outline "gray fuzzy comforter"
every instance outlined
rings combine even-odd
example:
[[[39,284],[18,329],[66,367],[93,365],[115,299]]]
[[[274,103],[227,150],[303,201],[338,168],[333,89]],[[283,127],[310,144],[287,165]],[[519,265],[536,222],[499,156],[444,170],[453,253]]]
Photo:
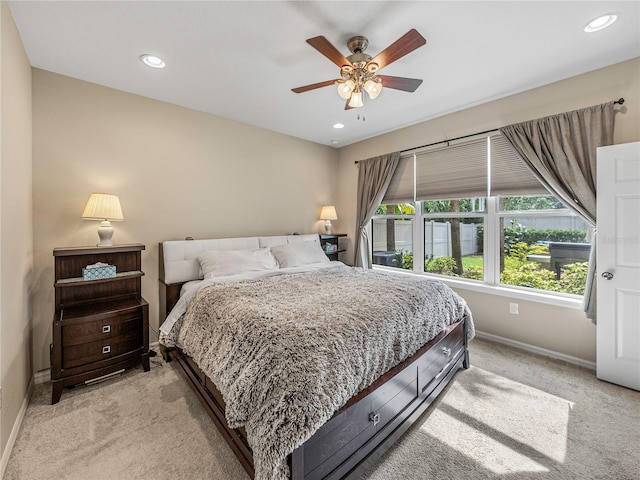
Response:
[[[320,271],[273,276],[252,281],[212,285],[200,290],[182,318],[161,341],[171,347],[176,339],[186,354],[190,355],[217,386],[226,403],[226,417],[230,428],[245,426],[254,457],[256,480],[288,479],[287,455],[306,440],[354,395],[371,384],[378,377],[413,354],[448,325],[464,318],[469,322],[469,336],[474,334],[470,313],[464,301],[443,283],[421,277],[384,273],[342,266],[334,266]]]

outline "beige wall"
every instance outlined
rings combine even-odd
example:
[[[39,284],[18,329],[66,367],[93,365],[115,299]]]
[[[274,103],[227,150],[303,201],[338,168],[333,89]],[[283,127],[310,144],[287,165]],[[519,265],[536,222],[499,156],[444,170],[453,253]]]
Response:
[[[614,139],[616,144],[640,140],[640,58],[632,60],[444,116],[342,148],[339,153],[339,188],[338,205],[342,222],[353,240],[355,233],[357,171],[354,161],[390,152],[406,149],[558,113],[565,112],[625,97],[625,105],[616,116]],[[526,302],[457,289],[473,307],[478,329],[486,332],[591,361],[595,361],[595,328],[579,310],[549,306],[534,302]],[[509,300],[521,303],[519,316],[515,316],[508,313]],[[353,258],[353,249],[349,248],[348,257]]]
[[[34,256],[34,360],[36,369],[48,368],[53,304],[53,247],[96,244],[98,222],[81,220],[81,213],[91,192],[113,193],[120,197],[125,219],[114,223],[114,243],[144,243],[143,262],[143,294],[149,303],[151,330],[158,330],[158,243],[164,240],[179,239],[189,236],[200,238],[319,232],[323,223],[318,220],[321,205],[336,202],[337,153],[334,149],[214,116],[114,90],[34,68],[33,72]]]
[[[26,396],[32,373],[30,340],[32,328],[30,302],[32,275],[32,164],[31,152],[32,130],[31,68],[6,2],[2,1],[0,5],[1,28],[0,77],[0,244],[0,385],[2,389],[2,408],[0,412],[0,456],[4,455],[8,440]]]

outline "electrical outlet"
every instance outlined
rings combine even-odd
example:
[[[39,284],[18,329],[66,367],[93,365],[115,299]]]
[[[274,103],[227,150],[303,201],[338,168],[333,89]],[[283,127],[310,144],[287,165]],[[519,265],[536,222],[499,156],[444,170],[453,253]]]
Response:
[[[518,308],[518,304],[516,303],[510,302],[509,305],[509,311],[511,314],[515,314],[517,315],[519,313]]]

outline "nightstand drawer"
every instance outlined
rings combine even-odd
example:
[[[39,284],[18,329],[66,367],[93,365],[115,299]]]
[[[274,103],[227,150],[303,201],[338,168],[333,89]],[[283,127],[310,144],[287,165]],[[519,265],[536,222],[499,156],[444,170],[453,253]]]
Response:
[[[98,316],[96,320],[68,323],[63,322],[62,327],[62,344],[64,347],[83,344],[128,334],[140,329],[142,320],[142,310],[139,308],[121,312],[115,312],[105,315]]]
[[[119,355],[131,352],[143,346],[141,331],[139,330],[128,334],[83,344],[65,347],[62,356],[62,368],[70,368],[110,358]]]

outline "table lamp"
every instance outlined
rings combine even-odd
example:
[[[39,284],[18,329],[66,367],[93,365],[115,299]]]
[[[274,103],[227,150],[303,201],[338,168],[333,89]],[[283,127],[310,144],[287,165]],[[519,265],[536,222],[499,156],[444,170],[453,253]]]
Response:
[[[325,224],[324,226],[326,234],[331,234],[331,230],[332,226],[331,224],[331,220],[337,220],[337,214],[334,206],[323,206],[321,211],[320,218],[321,220],[325,220]]]
[[[88,220],[101,220],[102,222],[98,230],[100,242],[97,246],[101,247],[106,246],[112,246],[112,238],[114,230],[110,221],[120,221],[124,218],[118,196],[109,194],[99,193],[92,193],[82,214],[82,218]]]

